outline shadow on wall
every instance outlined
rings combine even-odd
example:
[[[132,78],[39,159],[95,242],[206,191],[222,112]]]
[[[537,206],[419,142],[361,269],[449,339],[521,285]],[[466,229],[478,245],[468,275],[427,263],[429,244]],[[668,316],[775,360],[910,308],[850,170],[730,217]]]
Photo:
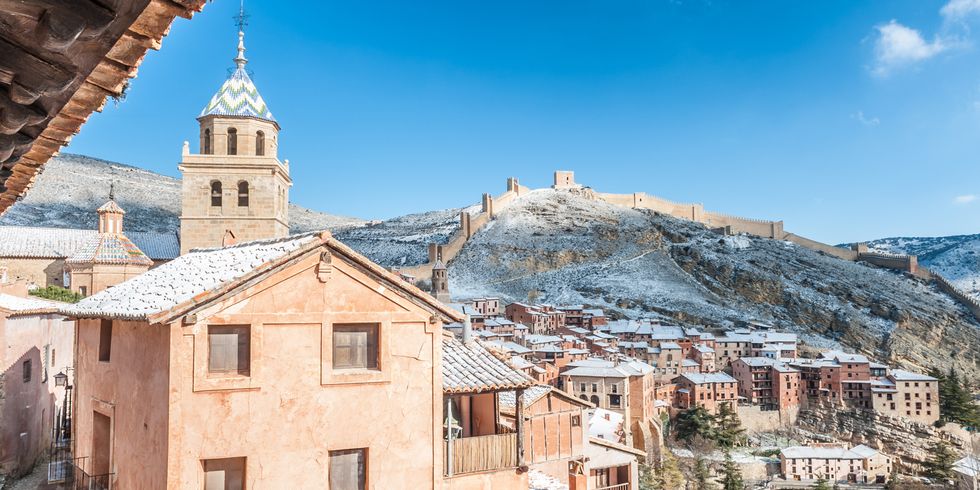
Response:
[[[46,373],[41,354],[37,347],[33,347],[10,364],[0,375],[0,473],[16,478],[30,472],[38,459],[46,450],[53,417],[50,408],[55,406],[55,395],[46,390],[47,376],[53,373]]]

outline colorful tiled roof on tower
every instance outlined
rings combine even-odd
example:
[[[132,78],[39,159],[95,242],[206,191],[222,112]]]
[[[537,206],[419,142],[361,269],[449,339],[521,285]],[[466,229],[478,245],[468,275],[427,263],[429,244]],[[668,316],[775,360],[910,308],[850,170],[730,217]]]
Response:
[[[276,121],[244,68],[248,60],[244,56],[244,33],[239,31],[238,55],[234,60],[237,66],[231,76],[226,80],[201,113],[199,117],[214,116],[230,116],[253,117],[271,121]]]

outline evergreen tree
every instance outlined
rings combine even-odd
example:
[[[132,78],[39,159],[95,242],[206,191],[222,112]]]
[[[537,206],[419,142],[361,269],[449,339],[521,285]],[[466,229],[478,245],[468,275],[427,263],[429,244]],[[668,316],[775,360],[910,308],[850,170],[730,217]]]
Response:
[[[639,465],[639,478],[638,485],[640,490],[662,490],[658,487],[658,483],[654,467],[651,464],[645,463]]]
[[[655,490],[677,490],[684,487],[684,478],[676,460],[668,449],[664,454],[661,464],[657,470],[655,478],[656,482]]]
[[[693,475],[693,490],[711,490],[716,487],[710,482],[710,474],[708,466],[702,457],[698,456],[696,459]]]
[[[953,466],[956,460],[956,454],[952,451],[947,443],[942,441],[932,443],[930,450],[931,458],[924,463],[925,470],[925,475],[933,479],[939,480],[944,482],[950,480],[954,477]]]
[[[939,396],[940,422],[954,422],[962,425],[967,428],[975,428],[980,427],[980,409],[972,402],[971,387],[962,380],[958,372],[951,367],[945,374],[936,369],[930,370],[930,375],[939,379],[939,387],[938,392]]]
[[[724,490],[743,490],[744,486],[741,471],[737,464],[732,459],[730,452],[726,451],[725,454],[725,460],[723,464],[722,471],[723,477],[722,482]]]
[[[673,427],[674,432],[677,439],[688,441],[699,435],[705,439],[716,440],[717,436],[715,429],[715,417],[709,413],[703,406],[696,406],[678,414],[674,422]]]
[[[731,408],[731,404],[724,403],[720,405],[719,413],[715,419],[717,423],[716,435],[715,439],[719,445],[724,448],[731,448],[735,446],[744,444],[746,438],[745,431],[742,427],[736,411]]]
[[[831,487],[828,483],[826,479],[822,478],[818,479],[814,487],[812,488],[815,490],[831,490]]]

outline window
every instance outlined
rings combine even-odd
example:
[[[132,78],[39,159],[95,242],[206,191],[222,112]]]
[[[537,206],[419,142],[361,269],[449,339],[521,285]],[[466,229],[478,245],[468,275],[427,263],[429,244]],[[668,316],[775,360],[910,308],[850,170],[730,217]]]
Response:
[[[598,407],[599,405],[599,399],[597,395],[592,395],[590,398],[590,402]]]
[[[223,459],[216,459],[204,460],[203,464],[205,475],[205,490],[245,490],[245,478],[246,458],[225,458]]]
[[[212,154],[212,144],[211,140],[212,140],[211,130],[209,128],[204,130],[204,134],[202,146],[202,154]]]
[[[574,427],[579,427],[581,424],[581,416],[579,415],[572,415],[571,418],[571,426]]]
[[[237,128],[229,128],[227,136],[227,155],[237,155]]]
[[[585,392],[586,390],[586,383],[582,382],[584,383],[580,383],[580,391]]]
[[[85,286],[81,286],[80,285],[79,290],[80,295],[84,297],[87,296],[87,287]]]
[[[211,181],[211,207],[222,207],[222,185],[220,181]]]
[[[367,459],[367,449],[352,449],[351,450],[335,451],[329,451],[330,464],[329,469],[329,490],[362,490],[366,489]]]
[[[378,325],[334,325],[333,330],[333,369],[378,369]]]
[[[621,397],[620,395],[611,394],[610,396],[609,394],[609,400],[610,406],[616,407],[620,406],[622,402]]]
[[[208,326],[208,372],[214,374],[236,374],[248,377],[250,368],[250,328],[246,326]]]
[[[23,373],[23,382],[26,383],[31,381],[32,367],[32,363],[30,359],[26,359],[28,360],[23,361],[22,367]]]
[[[242,181],[238,183],[238,207],[249,207],[249,185],[247,181]]]
[[[592,383],[592,392],[597,392],[597,385],[596,383]]]
[[[99,362],[109,362],[111,354],[112,324],[111,320],[102,319],[100,326],[99,357]]]
[[[614,384],[611,387],[611,392],[613,393],[617,393],[618,391],[618,386]]]
[[[264,156],[265,136],[263,131],[257,131],[256,136],[255,145],[256,143],[256,150],[255,154],[258,156]]]

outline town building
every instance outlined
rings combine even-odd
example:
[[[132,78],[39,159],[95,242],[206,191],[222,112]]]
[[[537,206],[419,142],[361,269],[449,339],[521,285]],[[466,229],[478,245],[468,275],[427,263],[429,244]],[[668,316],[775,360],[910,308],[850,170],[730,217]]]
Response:
[[[4,476],[17,477],[30,471],[38,461],[45,456],[52,443],[64,438],[65,434],[58,432],[65,422],[67,397],[65,386],[57,386],[55,374],[70,372],[73,356],[74,325],[56,312],[65,304],[28,296],[24,283],[0,283],[0,366],[4,366],[0,374],[0,479]]]
[[[280,127],[247,72],[243,32],[239,32],[238,53],[234,60],[236,67],[198,116],[199,128],[199,153],[191,154],[189,145],[185,142],[179,169],[182,177],[182,206],[180,220],[182,254],[196,248],[214,247],[260,239],[286,237],[289,233],[288,206],[289,189],[292,184],[289,174],[289,160],[278,160],[278,138]]]
[[[724,333],[715,339],[714,343],[717,365],[722,368],[730,366],[733,361],[741,357],[766,357],[775,359],[792,358],[797,357],[797,349],[798,339],[796,334],[766,330],[738,329]]]
[[[727,404],[734,410],[737,400],[737,381],[726,373],[720,372],[713,373],[686,373],[675,378],[673,383],[677,385],[675,397],[675,406],[680,409],[688,409],[700,406],[706,409],[709,413],[717,414],[722,404]]]
[[[892,471],[892,458],[884,453],[864,445],[859,445],[849,449],[843,444],[814,444],[809,446],[795,446],[782,449],[780,453],[781,470],[786,480],[799,481],[812,481],[823,479],[832,483],[879,484],[886,484]]]
[[[890,369],[884,378],[872,381],[870,385],[872,400],[872,405],[875,412],[886,415],[905,418],[922,424],[933,425],[939,418],[939,387],[937,379],[930,376],[897,369]]]
[[[114,488],[217,488],[288,487],[300,481],[321,487],[345,485],[344,488],[432,488],[443,484],[444,394],[448,386],[462,395],[465,390],[441,372],[467,356],[444,358],[443,323],[463,321],[460,315],[327,235],[307,234],[192,252],[62,310],[77,321],[74,457],[87,459],[82,472],[110,479]],[[495,378],[478,369],[455,382],[478,390],[485,382],[511,390],[523,388],[526,377],[500,363],[490,366]],[[493,425],[492,412],[470,427]],[[343,431],[323,430],[341,420],[346,424]],[[473,363],[492,362],[488,353]]]
[[[778,360],[765,357],[740,357],[731,363],[733,377],[738,381],[738,395],[747,402],[755,405],[759,405],[762,410],[773,410],[786,411],[800,407],[803,388],[800,378],[800,371]]]
[[[506,318],[514,322],[529,326],[530,333],[535,334],[554,334],[559,332],[561,328],[565,326],[565,313],[548,305],[530,305],[518,302],[508,304],[505,308],[505,314]]]
[[[113,193],[110,189],[109,200],[97,210],[98,216],[98,233],[88,238],[79,249],[66,259],[65,263],[69,273],[71,290],[85,296],[99,292],[109,287],[146,272],[153,265],[153,261],[144,254],[123,232],[123,219],[126,212],[115,202]]]

